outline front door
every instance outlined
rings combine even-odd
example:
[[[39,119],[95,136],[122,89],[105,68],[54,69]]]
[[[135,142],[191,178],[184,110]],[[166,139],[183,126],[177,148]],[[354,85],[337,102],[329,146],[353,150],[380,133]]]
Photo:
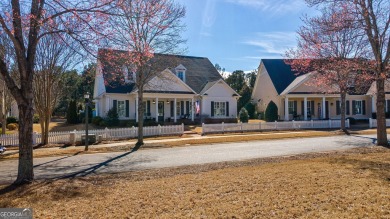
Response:
[[[158,104],[158,120],[159,122],[163,122],[164,120],[164,101],[159,101]]]

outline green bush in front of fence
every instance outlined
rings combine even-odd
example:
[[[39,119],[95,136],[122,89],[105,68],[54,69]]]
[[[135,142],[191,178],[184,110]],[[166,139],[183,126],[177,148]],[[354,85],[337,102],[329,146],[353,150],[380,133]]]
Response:
[[[268,122],[273,122],[278,120],[278,109],[276,104],[272,101],[271,100],[267,106],[265,113],[265,117],[264,119]]]
[[[239,114],[240,121],[243,123],[248,123],[249,119],[248,111],[243,107],[240,111]]]

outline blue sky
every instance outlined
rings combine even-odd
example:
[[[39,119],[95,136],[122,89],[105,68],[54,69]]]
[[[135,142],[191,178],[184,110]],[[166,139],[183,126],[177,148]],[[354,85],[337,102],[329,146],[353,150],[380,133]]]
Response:
[[[186,6],[187,14],[184,21],[187,26],[187,30],[184,36],[187,40],[188,55],[195,56],[208,57],[213,64],[218,63],[229,72],[236,70],[252,70],[257,68],[262,58],[281,58],[287,48],[293,48],[296,44],[296,31],[302,23],[300,18],[305,14],[312,14],[314,10],[308,8],[303,0],[179,0]]]

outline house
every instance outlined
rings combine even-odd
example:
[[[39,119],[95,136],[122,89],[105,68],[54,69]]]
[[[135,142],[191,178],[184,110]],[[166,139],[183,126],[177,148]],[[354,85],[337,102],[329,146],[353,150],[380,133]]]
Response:
[[[259,66],[258,73],[252,95],[252,99],[255,103],[258,112],[264,112],[268,104],[272,101],[278,106],[279,119],[287,121],[292,120],[341,119],[340,100],[340,94],[327,92],[323,88],[319,87],[313,86],[312,76],[313,72],[305,74],[296,74],[291,68],[283,59],[263,59]],[[346,113],[347,117],[352,117],[356,119],[367,119],[372,117],[372,113],[376,113],[375,86],[375,82],[369,87],[355,90],[351,86],[351,92],[348,93],[346,99]],[[386,111],[390,111],[390,101],[388,100],[387,103]],[[385,97],[390,100],[390,95]],[[386,91],[390,91],[387,87]]]
[[[136,80],[136,74],[122,57],[126,57],[130,53],[126,51],[104,49],[100,49],[98,55],[95,85],[93,98],[95,103],[96,114],[101,117],[105,117],[107,113],[111,108],[115,108],[119,116],[120,120],[134,120],[138,123],[138,108],[140,104],[144,105],[144,119],[154,120],[157,122],[167,121],[176,123],[178,119],[185,119],[189,121],[193,121],[200,118],[221,119],[229,119],[237,117],[237,100],[239,96],[222,78],[219,73],[208,59],[203,57],[180,56],[176,55],[155,54],[151,61],[154,66],[154,76],[148,80],[143,93],[143,104],[138,102],[138,98]],[[113,72],[116,76],[116,80],[111,80]]]

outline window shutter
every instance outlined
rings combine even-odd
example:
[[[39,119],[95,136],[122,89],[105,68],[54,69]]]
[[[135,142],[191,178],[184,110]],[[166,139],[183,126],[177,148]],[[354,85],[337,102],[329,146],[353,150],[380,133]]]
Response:
[[[293,114],[297,114],[297,101],[294,101],[294,110]]]
[[[346,115],[350,115],[350,102],[348,99],[346,102]]]
[[[340,102],[338,99],[336,102],[336,115],[340,115],[341,113],[341,109]]]
[[[117,100],[113,100],[113,107],[112,107],[116,113],[117,111]]]
[[[188,100],[187,102],[186,100],[186,114],[189,114],[190,108],[190,106],[188,105],[190,105]]]
[[[386,112],[390,112],[390,100],[386,100]]]
[[[147,104],[147,110],[146,108],[147,116],[150,116],[150,110],[151,104],[150,100],[148,100],[146,106]]]
[[[364,99],[362,102],[362,114],[365,115],[366,115],[366,104],[365,106],[366,101]]]
[[[211,101],[211,117],[214,117],[214,101]]]
[[[356,102],[354,99],[352,102],[352,115],[356,115],[356,105],[355,107]]]
[[[304,101],[301,101],[301,114],[304,115]]]
[[[171,101],[170,104],[170,109],[171,117],[174,117],[174,101]]]
[[[129,100],[124,101],[126,102],[125,105],[126,111],[125,116],[128,117],[129,117]]]
[[[315,114],[315,102],[313,101],[311,101],[311,110],[310,115],[313,117]]]
[[[225,108],[226,106],[226,117],[229,117],[229,103],[227,100],[226,104]]]
[[[180,107],[181,111],[181,115],[184,115],[184,101],[181,101]]]

